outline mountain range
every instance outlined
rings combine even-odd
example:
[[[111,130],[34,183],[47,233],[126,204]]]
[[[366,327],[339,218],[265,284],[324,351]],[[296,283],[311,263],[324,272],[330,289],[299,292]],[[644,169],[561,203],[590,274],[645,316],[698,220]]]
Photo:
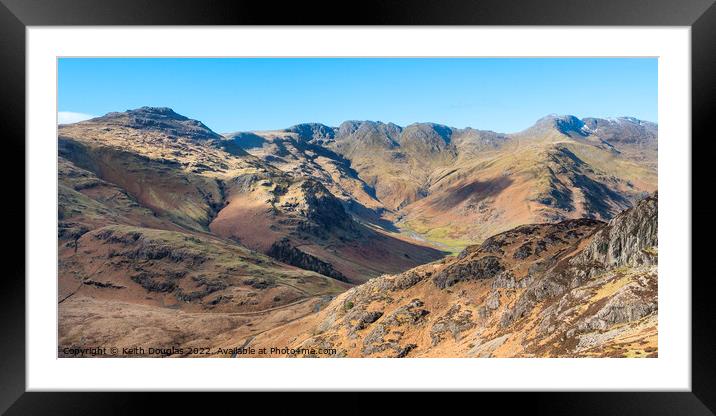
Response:
[[[347,121],[336,127],[311,122],[277,130],[218,134],[199,121],[177,114],[169,108],[143,107],[58,127],[58,217],[60,345],[137,345],[148,340],[156,344],[218,345],[285,341],[286,345],[330,344],[349,356],[466,355],[535,356],[602,354],[653,355],[654,351],[609,342],[634,335],[633,327],[595,342],[600,348],[550,346],[573,329],[562,325],[537,337],[515,337],[515,325],[534,328],[549,320],[572,323],[549,306],[556,298],[573,308],[588,308],[572,321],[587,328],[568,339],[638,321],[647,344],[655,339],[657,124],[626,117],[610,119],[549,115],[514,135],[424,122],[405,126],[373,121]],[[620,233],[647,233],[638,242],[609,252],[651,253],[614,263],[601,261],[602,244],[585,255],[600,237],[616,229]],[[645,291],[650,294],[628,316],[584,324],[604,311],[595,304],[617,301]],[[400,339],[386,342],[385,335],[400,326],[404,315],[419,326],[403,329]],[[453,335],[449,348],[434,331],[436,325]],[[647,231],[620,224],[635,214]],[[399,294],[412,303],[398,305],[390,289],[399,281]],[[460,335],[481,327],[480,342]],[[478,347],[499,337],[506,341],[492,349]],[[430,329],[417,327],[436,318]],[[383,328],[366,334],[369,325]],[[324,337],[305,338],[320,332]]]

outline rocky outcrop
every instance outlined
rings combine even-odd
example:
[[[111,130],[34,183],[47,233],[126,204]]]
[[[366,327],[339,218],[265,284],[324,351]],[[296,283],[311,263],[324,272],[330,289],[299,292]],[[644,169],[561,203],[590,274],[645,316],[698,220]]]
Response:
[[[148,272],[139,272],[137,275],[130,276],[131,280],[137,283],[150,292],[166,293],[175,291],[177,288],[177,277],[180,278],[184,276],[160,276],[154,273]]]
[[[536,121],[536,123],[525,131],[526,132],[534,133],[541,131],[556,131],[562,134],[573,137],[584,137],[589,133],[585,128],[584,122],[578,118],[572,115],[564,115],[550,114]]]
[[[320,182],[313,180],[306,180],[301,185],[305,200],[305,217],[311,222],[300,225],[300,231],[308,232],[319,236],[323,236],[327,235],[329,231],[336,229],[352,232],[356,228],[351,217],[346,211],[340,201],[329,192]]]
[[[595,330],[605,330],[613,325],[638,320],[648,315],[657,309],[657,303],[653,296],[644,296],[640,293],[643,291],[641,286],[627,288],[618,292],[615,296],[607,300],[605,304],[595,314],[579,324],[578,329],[582,331]]]
[[[294,247],[288,239],[282,239],[272,245],[267,254],[271,257],[279,261],[307,270],[314,271],[321,274],[341,281],[348,282],[348,280],[343,274],[338,271],[329,263],[323,261]]]
[[[300,140],[303,140],[312,143],[321,144],[325,144],[335,139],[337,129],[318,123],[304,123],[302,124],[295,125],[285,130],[287,132],[297,133]]]
[[[371,331],[364,339],[362,351],[365,355],[369,355],[387,350],[392,350],[399,355],[404,352],[404,347],[399,344],[404,333],[399,328],[417,325],[422,325],[430,311],[423,309],[424,303],[419,299],[413,299],[407,304],[398,308],[388,316],[377,323]],[[408,352],[415,348],[411,347]]]
[[[536,276],[511,308],[504,312],[501,319],[501,326],[506,327],[527,315],[538,303],[550,299],[556,298],[610,270],[620,267],[633,267],[656,264],[658,260],[657,247],[658,222],[657,213],[657,193],[638,202],[636,206],[619,214],[606,225],[592,235],[585,248],[572,257],[566,257],[559,259],[555,266]],[[616,303],[614,307],[601,312],[605,316],[628,316],[630,319],[647,314],[654,309],[640,305],[627,307],[616,297],[611,300]],[[609,320],[610,324],[620,322],[618,318]],[[604,319],[596,317],[600,323]]]
[[[451,138],[454,129],[443,125],[431,123],[415,123],[404,128],[399,138],[400,145],[403,150],[410,153],[427,157],[447,150],[455,154],[455,148],[450,148]]]
[[[93,286],[99,288],[123,289],[127,287],[122,285],[117,285],[110,282],[102,282],[91,279],[87,279],[82,281],[83,285]]]
[[[607,226],[595,234],[590,243],[580,254],[573,259],[571,263],[575,265],[587,265],[593,263],[601,264],[608,268],[623,266],[631,266],[655,264],[657,260],[654,250],[658,245],[658,195],[656,194],[639,201],[635,207],[619,214],[609,222]]]
[[[454,340],[458,340],[462,333],[472,328],[476,325],[473,319],[471,310],[465,310],[461,311],[461,305],[453,305],[446,314],[440,317],[430,330],[430,334],[432,345],[435,346],[444,340],[445,334],[449,333],[453,338]]]
[[[170,242],[163,240],[156,240],[148,238],[139,232],[133,231],[125,231],[120,228],[105,228],[92,233],[93,238],[109,243],[119,243],[126,246],[127,250],[122,252],[120,256],[135,260],[160,260],[165,259],[179,264],[179,262],[190,265],[198,265],[207,260],[207,256],[198,250],[194,250],[186,248],[180,248]],[[110,252],[110,256],[120,255],[120,253]]]
[[[214,132],[198,120],[190,119],[175,112],[170,108],[164,107],[146,107],[130,110],[123,112],[113,112],[109,113],[104,116],[92,119],[83,123],[90,123],[112,125],[119,125],[125,127],[136,129],[161,131],[162,133],[179,137],[185,137],[194,140],[221,140],[222,136]]]
[[[383,312],[377,311],[373,311],[371,312],[367,312],[362,315],[359,319],[356,325],[354,326],[353,331],[358,331],[364,329],[369,325],[373,323],[383,316]]]
[[[432,279],[438,288],[444,289],[453,285],[458,282],[463,281],[485,279],[494,277],[505,269],[498,258],[493,256],[487,256],[474,261],[455,265],[447,268],[438,274]]]
[[[480,245],[469,246],[452,262],[445,267],[433,277],[433,281],[438,288],[444,289],[463,281],[492,279],[496,282],[503,282],[497,285],[507,284],[513,287],[518,285],[516,276],[509,270],[528,263],[528,276],[520,276],[520,286],[527,283],[526,277],[544,270],[547,264],[554,264],[553,256],[559,254],[584,237],[589,235],[605,223],[591,219],[564,220],[555,224],[542,224],[524,225],[489,238]]]
[[[402,130],[402,128],[392,123],[387,123],[368,121],[345,121],[339,126],[336,137],[336,141],[345,143],[350,148],[361,147],[365,146],[383,148],[390,148],[398,146],[397,140]]]

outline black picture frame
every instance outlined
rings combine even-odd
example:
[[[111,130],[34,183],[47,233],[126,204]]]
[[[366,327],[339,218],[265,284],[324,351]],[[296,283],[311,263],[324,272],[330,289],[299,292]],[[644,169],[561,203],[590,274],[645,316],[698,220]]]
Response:
[[[566,393],[481,393],[468,399],[474,409],[488,409],[496,404],[509,413],[526,411],[551,414],[688,415],[713,415],[716,410],[716,366],[714,359],[714,308],[711,275],[706,267],[711,247],[707,239],[714,232],[714,205],[707,200],[712,195],[710,160],[714,146],[713,119],[716,109],[716,7],[713,0],[523,0],[518,2],[501,0],[368,0],[340,5],[336,3],[220,1],[158,0],[150,2],[139,0],[0,0],[0,121],[6,173],[5,189],[6,247],[0,294],[0,414],[127,414],[157,403],[164,413],[189,410],[191,404],[200,404],[203,413],[222,403],[267,402],[265,397],[237,398],[234,394],[208,398],[189,395],[155,396],[148,393],[25,393],[25,249],[25,229],[19,220],[33,221],[25,215],[25,182],[19,180],[17,172],[25,170],[25,26],[102,25],[436,25],[690,26],[691,30],[692,88],[692,221],[697,232],[692,232],[692,388],[690,392]],[[381,410],[405,413],[435,405],[444,413],[451,410],[454,400],[419,399],[394,397],[380,405]],[[327,401],[309,395],[283,400],[269,400],[268,413],[292,413],[296,405],[307,404],[316,410]],[[336,397],[341,413],[373,413],[373,401],[347,393]],[[690,276],[671,276],[686,280]]]

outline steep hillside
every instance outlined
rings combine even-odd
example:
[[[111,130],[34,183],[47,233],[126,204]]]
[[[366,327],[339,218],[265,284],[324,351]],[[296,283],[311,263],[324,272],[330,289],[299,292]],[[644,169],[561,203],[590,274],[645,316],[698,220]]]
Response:
[[[581,121],[573,117],[546,117],[524,132],[511,135],[497,146],[459,158],[457,162],[436,172],[434,181],[427,188],[426,197],[404,208],[398,225],[407,231],[416,232],[428,239],[439,242],[456,251],[473,242],[480,242],[489,236],[521,224],[561,221],[565,219],[589,217],[606,221],[622,210],[631,206],[635,200],[656,189],[656,167],[637,162],[620,154],[607,142],[586,132]]]
[[[335,139],[335,129],[319,124],[301,124],[284,130],[261,132],[242,132],[226,134],[228,140],[269,164],[294,175],[318,180],[337,198],[341,201],[350,213],[369,222],[379,222],[380,214],[384,209],[382,204],[375,195],[375,190],[363,181],[352,167],[350,161],[326,147]]]
[[[359,357],[551,357],[606,356],[652,357],[657,355],[657,199],[655,195],[638,202],[635,207],[623,211],[606,224],[592,219],[567,220],[559,223],[522,226],[490,238],[480,245],[468,247],[458,256],[422,266],[401,274],[376,278],[337,297],[324,310],[273,331],[268,331],[252,339],[249,345],[255,348],[272,345],[287,345],[292,356],[321,356],[314,351],[335,348],[338,356]]]
[[[658,127],[655,123],[639,120],[632,117],[621,117],[613,119],[585,118],[583,121],[587,130],[592,134],[600,138],[611,145],[625,157],[630,158],[639,162],[649,164],[651,168],[656,168],[658,145]]]
[[[135,199],[137,203],[159,217],[191,230],[205,231],[213,218],[225,203],[223,192],[225,178],[249,172],[253,173],[267,170],[259,161],[237,148],[230,154],[222,148],[220,137],[197,121],[178,115],[168,108],[144,108],[123,113],[111,113],[105,116],[74,124],[58,126],[59,155],[77,168],[86,171],[103,181],[119,188]]]
[[[355,220],[345,209],[343,204],[319,181],[306,177],[293,176],[288,180],[268,180],[256,175],[238,177],[226,190],[227,206],[219,212],[210,225],[211,231],[217,235],[228,238],[252,249],[274,255],[278,260],[317,271],[330,266],[330,275],[342,280],[358,283],[387,272],[402,270],[440,258],[444,254],[437,250],[414,242],[403,240],[366,226]]]
[[[339,293],[349,286],[321,275],[282,264],[272,259],[236,245],[206,236],[197,236],[183,233],[128,226],[112,225],[87,232],[72,243],[61,247],[60,301],[76,295],[127,301],[136,300],[140,303],[164,306],[180,305],[185,310],[201,310],[208,309],[227,312],[245,312],[283,305],[310,296]]]

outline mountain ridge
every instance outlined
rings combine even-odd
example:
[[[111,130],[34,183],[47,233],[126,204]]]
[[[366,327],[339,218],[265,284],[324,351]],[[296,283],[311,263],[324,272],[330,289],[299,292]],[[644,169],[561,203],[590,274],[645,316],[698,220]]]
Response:
[[[290,132],[299,133],[303,132],[305,137],[305,133],[313,129],[317,129],[327,135],[331,136],[336,134],[343,129],[342,135],[347,135],[354,131],[363,124],[377,126],[384,126],[401,131],[408,127],[418,125],[432,125],[447,128],[454,131],[469,130],[474,130],[488,132],[505,135],[514,135],[535,126],[541,122],[552,120],[572,120],[587,124],[595,121],[602,122],[616,122],[623,121],[632,123],[636,125],[652,125],[655,127],[659,124],[648,120],[643,120],[636,117],[626,115],[613,117],[601,117],[587,116],[582,118],[569,114],[564,114],[550,113],[535,121],[532,125],[520,130],[513,132],[500,132],[490,129],[480,129],[472,126],[456,127],[443,123],[431,121],[416,121],[402,126],[396,123],[377,120],[365,120],[353,119],[345,120],[336,126],[331,125],[316,121],[298,123],[279,130]],[[221,133],[222,136],[227,137],[240,133],[247,133],[267,131],[277,131],[275,130],[267,130],[256,129],[252,130],[236,130],[232,132]]]

